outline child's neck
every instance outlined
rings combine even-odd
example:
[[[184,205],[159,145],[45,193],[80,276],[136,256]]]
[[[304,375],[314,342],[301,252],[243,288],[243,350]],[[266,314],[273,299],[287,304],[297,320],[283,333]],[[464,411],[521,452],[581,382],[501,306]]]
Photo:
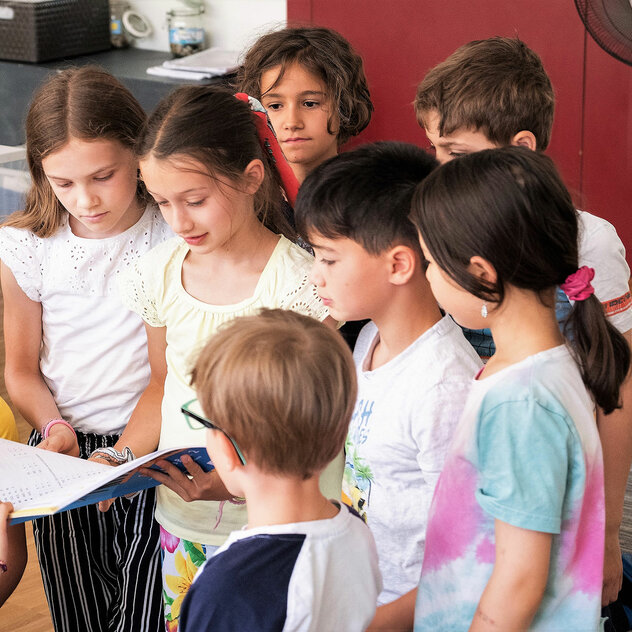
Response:
[[[244,261],[252,260],[253,254],[265,249],[265,246],[278,241],[278,236],[263,225],[253,212],[241,226],[240,225],[224,244],[218,246],[210,252],[201,254],[191,250],[187,256],[187,261],[201,263],[205,266],[214,265],[218,263],[231,266]]]
[[[330,158],[332,158],[338,154],[337,149],[323,155],[319,156],[318,160],[313,162],[294,162],[290,164],[290,166],[298,182],[299,186],[302,184],[311,171]]]
[[[314,168],[309,166],[298,163],[291,164],[291,168],[298,182],[299,186],[302,185],[309,172]]]
[[[537,293],[508,286],[505,295],[505,299],[498,311],[490,310],[489,315],[490,320],[489,324],[497,351],[488,362],[483,373],[484,378],[532,355],[563,344],[564,338],[560,331],[555,315],[554,296],[552,291],[544,299],[547,304],[543,303]]]
[[[205,303],[219,305],[229,305],[238,303],[252,295],[260,277],[280,238],[264,226],[253,215],[253,221],[232,236],[230,242],[208,253],[202,254],[190,250],[182,266],[182,285],[189,294]]]
[[[319,475],[315,475],[306,480],[295,477],[281,476],[259,471],[256,476],[250,477],[244,486],[244,492],[248,514],[248,527],[253,528],[268,525],[296,523],[333,518],[339,512],[339,508],[324,497],[319,488]]]
[[[369,369],[374,370],[387,363],[401,353],[407,348],[425,332],[436,324],[442,318],[441,313],[424,275],[417,272],[415,277],[406,285],[394,287],[392,295],[383,302],[383,309],[378,313],[372,314],[371,318],[379,330],[379,340],[373,351],[370,363]]]

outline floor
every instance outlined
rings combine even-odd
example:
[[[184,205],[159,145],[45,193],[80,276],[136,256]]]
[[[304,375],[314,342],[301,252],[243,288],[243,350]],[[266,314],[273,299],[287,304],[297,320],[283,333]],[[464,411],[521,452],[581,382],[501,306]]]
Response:
[[[26,523],[27,542],[29,559],[22,580],[13,594],[0,609],[0,632],[52,632],[53,629],[44,593],[35,550],[30,523]],[[4,337],[0,335],[0,396],[10,403],[4,382]],[[16,414],[21,441],[26,441],[30,431],[30,426],[20,417]],[[0,292],[0,313],[2,313],[3,301]]]
[[[52,632],[53,629],[43,589],[41,577],[34,547],[31,528],[27,523],[27,542],[29,553],[29,559],[22,580],[13,594],[0,609],[0,630],[8,632]]]

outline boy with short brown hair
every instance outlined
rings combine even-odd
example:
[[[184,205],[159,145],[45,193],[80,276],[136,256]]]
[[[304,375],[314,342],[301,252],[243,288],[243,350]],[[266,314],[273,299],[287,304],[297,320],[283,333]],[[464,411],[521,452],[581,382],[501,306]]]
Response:
[[[377,595],[381,587],[375,545],[367,526],[345,506],[325,498],[319,490],[319,475],[340,451],[344,443],[357,389],[351,354],[340,336],[314,319],[287,310],[264,310],[260,315],[235,319],[213,336],[198,358],[191,377],[204,414],[194,411],[190,404],[182,410],[191,422],[207,427],[207,447],[214,465],[228,490],[237,497],[245,497],[248,514],[248,528],[234,533],[199,572],[184,601],[180,619],[182,631],[206,632],[229,629],[256,630],[364,630],[374,615]]]
[[[418,86],[414,105],[418,123],[430,133],[439,163],[457,155],[493,146],[529,143],[529,148],[544,151],[549,144],[553,122],[555,98],[552,85],[538,55],[518,39],[495,37],[484,40],[472,41],[459,48],[445,60],[430,70]],[[482,134],[478,141],[488,146],[471,146],[454,136],[467,131]],[[527,131],[531,137],[523,135]]]

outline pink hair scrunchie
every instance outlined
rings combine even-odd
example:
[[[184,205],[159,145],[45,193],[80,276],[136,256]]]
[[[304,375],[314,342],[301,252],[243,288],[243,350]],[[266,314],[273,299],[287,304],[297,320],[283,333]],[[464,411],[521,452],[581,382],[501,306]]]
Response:
[[[594,269],[587,266],[582,266],[574,273],[568,276],[565,281],[560,287],[570,300],[577,301],[582,301],[586,299],[594,293],[594,289],[591,283],[595,273]]]

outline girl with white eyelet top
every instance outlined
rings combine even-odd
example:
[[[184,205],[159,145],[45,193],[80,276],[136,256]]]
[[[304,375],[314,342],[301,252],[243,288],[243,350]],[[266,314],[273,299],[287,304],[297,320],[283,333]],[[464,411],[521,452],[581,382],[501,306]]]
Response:
[[[128,446],[137,456],[159,448],[187,445],[204,445],[205,435],[189,428],[180,410],[182,405],[196,397],[188,379],[198,351],[222,324],[243,315],[256,314],[262,307],[290,309],[334,324],[308,278],[312,256],[280,234],[294,235],[280,211],[281,193],[275,175],[259,142],[254,115],[248,104],[227,92],[210,87],[182,87],[167,97],[150,117],[137,145],[142,179],[177,237],[161,245],[140,259],[122,280],[122,300],[146,321],[152,379],[116,448],[121,451]],[[156,518],[161,526],[165,612],[168,627],[176,625],[181,603],[196,569],[235,530],[246,525],[246,512],[242,499],[234,499],[223,486],[216,472],[206,473],[185,457],[188,476],[162,460],[158,462],[165,473],[150,473],[159,482]],[[320,479],[327,497],[339,497],[343,465],[341,454]]]
[[[146,338],[141,319],[122,305],[115,281],[140,256],[173,234],[157,211],[147,204],[149,199],[137,176],[138,165],[133,147],[146,115],[132,94],[109,74],[95,67],[66,70],[54,76],[35,95],[26,120],[27,155],[32,182],[24,211],[12,215],[0,230],[0,249],[6,353],[6,385],[12,400],[33,429],[29,444],[83,458],[116,443],[149,380]],[[56,632],[94,631],[157,632],[163,626],[159,562],[159,532],[153,520],[154,491],[116,500],[112,513],[104,515],[94,505],[35,520],[34,533],[48,603]]]

